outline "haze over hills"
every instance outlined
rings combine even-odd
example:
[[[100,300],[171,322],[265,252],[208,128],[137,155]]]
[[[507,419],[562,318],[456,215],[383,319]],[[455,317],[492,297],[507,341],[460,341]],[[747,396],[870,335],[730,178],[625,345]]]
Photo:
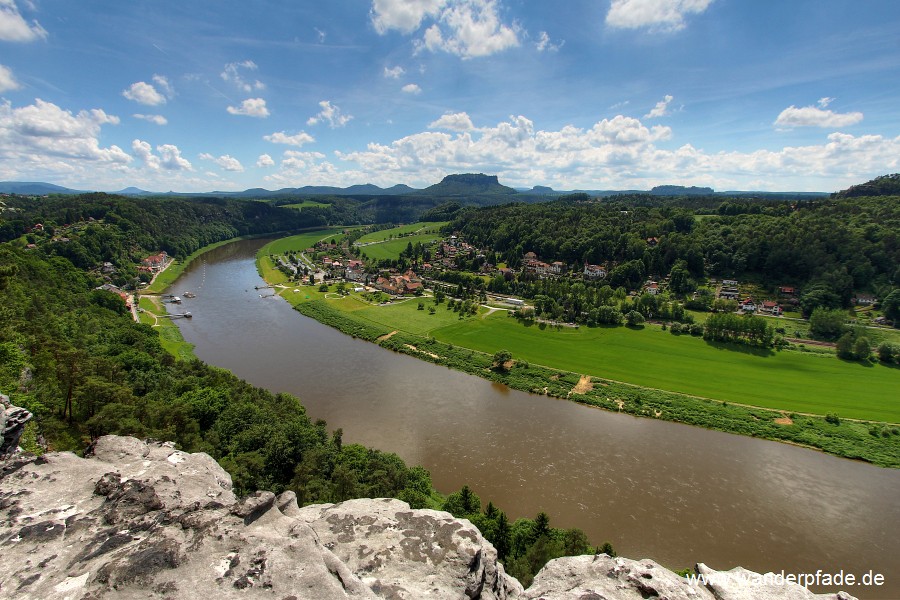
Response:
[[[555,190],[551,187],[538,185],[530,189],[515,189],[501,184],[496,175],[474,174],[449,174],[440,182],[423,189],[416,189],[401,183],[388,188],[382,188],[373,184],[357,184],[345,188],[333,186],[308,186],[270,190],[262,188],[252,188],[241,191],[213,191],[202,193],[178,192],[153,192],[134,187],[129,187],[112,193],[129,196],[206,196],[269,199],[309,196],[349,196],[366,197],[389,196],[408,196],[450,199],[465,197],[489,198],[493,201],[515,201],[517,196],[526,201],[554,198],[563,195],[575,193],[586,193],[594,197],[604,197],[623,194],[647,194],[657,196],[708,196],[712,195],[773,197],[788,196],[801,198],[825,197],[827,192],[790,192],[732,191],[716,192],[713,188],[675,185],[661,185],[648,190],[621,190],[599,189]],[[67,194],[80,194],[86,192],[48,183],[6,181],[0,183],[0,193],[30,195]]]

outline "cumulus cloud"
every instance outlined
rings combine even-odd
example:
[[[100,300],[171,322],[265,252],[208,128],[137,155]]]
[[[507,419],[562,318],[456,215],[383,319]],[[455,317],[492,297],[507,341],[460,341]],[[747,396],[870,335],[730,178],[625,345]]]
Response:
[[[520,29],[517,24],[508,25],[501,22],[496,0],[456,0],[447,6],[441,13],[437,23],[428,28],[418,46],[432,51],[442,51],[468,59],[491,55],[519,45],[518,33]]]
[[[412,83],[403,86],[401,89],[404,93],[415,95],[420,94],[422,90],[419,85]]]
[[[16,90],[21,87],[14,77],[12,71],[4,65],[0,64],[0,93],[7,91]]]
[[[549,34],[544,31],[540,31],[539,38],[535,45],[536,49],[540,52],[546,52],[544,51],[553,52],[557,51],[565,44],[565,40],[559,43],[553,43],[550,38]]]
[[[302,131],[295,134],[288,134],[284,131],[282,131],[263,136],[263,139],[272,143],[298,146],[298,147],[315,141],[314,137]]]
[[[223,71],[220,75],[223,80],[233,84],[240,90],[247,93],[260,90],[265,89],[265,85],[258,80],[249,81],[243,78],[242,72],[250,72],[258,70],[258,66],[251,60],[240,61],[226,64]]]
[[[155,114],[132,114],[133,117],[138,119],[143,120],[162,126],[167,124],[168,122],[164,116]]]
[[[256,162],[256,166],[261,168],[265,168],[274,166],[275,162],[271,156],[267,154],[263,154],[258,157]]]
[[[900,137],[861,136],[833,133],[821,144],[772,150],[708,153],[689,144],[673,149],[661,148],[659,144],[672,139],[672,128],[656,125],[650,127],[637,118],[621,116],[599,121],[588,129],[569,125],[556,130],[541,130],[526,116],[514,116],[494,126],[454,132],[426,131],[401,138],[388,144],[370,143],[365,150],[336,154],[339,160],[352,165],[349,171],[364,173],[368,180],[429,182],[453,172],[478,171],[496,173],[507,185],[532,185],[538,181],[562,189],[601,187],[644,188],[663,183],[681,183],[687,185],[707,185],[729,189],[744,187],[775,190],[791,188],[829,190],[820,181],[857,181],[900,168]],[[325,173],[327,163],[317,162],[314,170],[308,157],[304,163],[311,172]],[[431,125],[450,123],[445,115]]]
[[[154,171],[158,171],[162,169],[168,171],[193,171],[193,167],[189,161],[181,156],[181,151],[177,146],[169,144],[160,145],[155,148],[158,154],[154,154],[152,146],[148,142],[137,139],[132,141],[132,153],[141,160],[146,167]]]
[[[447,0],[373,0],[370,16],[374,27],[379,34],[383,34],[390,30],[397,30],[403,33],[411,33],[417,30],[426,16],[431,17],[437,16],[443,6],[447,4]]]
[[[234,115],[240,115],[258,118],[264,118],[269,117],[270,113],[266,105],[266,101],[262,98],[251,98],[243,101],[240,106],[227,106],[227,112]]]
[[[30,24],[25,21],[18,9],[15,0],[0,0],[0,41],[19,42],[29,42],[41,39],[46,39],[48,35],[47,31],[34,19]]]
[[[353,119],[353,116],[343,114],[340,108],[327,100],[319,101],[320,112],[314,116],[309,118],[307,122],[308,126],[314,126],[321,123],[327,123],[332,129],[345,126],[349,121]]]
[[[663,100],[659,101],[652,110],[643,117],[645,118],[657,118],[669,115],[669,105],[674,97],[670,95],[666,95]]]
[[[163,169],[174,171],[192,171],[193,167],[189,161],[181,156],[181,151],[177,146],[169,144],[165,144],[156,147],[160,158],[160,164]]]
[[[52,103],[36,99],[34,104],[14,109],[9,101],[0,103],[0,163],[7,161],[17,161],[39,165],[48,165],[57,161],[82,161],[86,163],[102,163],[124,165],[133,159],[118,146],[101,147],[98,139],[103,125],[119,125],[119,117],[105,113],[102,109],[83,110],[75,114]]]
[[[647,28],[654,31],[677,31],[686,27],[685,16],[689,14],[701,14],[712,4],[713,0],[613,0],[606,17],[606,24],[612,28],[633,29]]]
[[[384,70],[384,77],[392,79],[398,79],[405,74],[405,70],[400,66],[396,66],[391,68],[385,67]]]
[[[144,105],[153,106],[161,105],[166,103],[166,98],[156,90],[154,86],[142,81],[140,81],[133,84],[121,94],[126,98]]]
[[[454,131],[471,131],[475,129],[472,121],[469,115],[463,111],[458,113],[446,113],[438,119],[429,124],[429,128],[444,129]]]
[[[234,172],[243,172],[244,168],[238,159],[234,158],[227,154],[222,156],[216,157],[208,153],[202,153],[199,155],[199,159],[211,161],[215,163],[224,170]]]
[[[824,109],[834,99],[824,98],[818,101],[820,107],[810,106],[799,108],[792,105],[781,112],[774,123],[776,127],[783,128],[806,127],[819,127],[834,128],[855,125],[863,120],[863,112],[838,113]]]

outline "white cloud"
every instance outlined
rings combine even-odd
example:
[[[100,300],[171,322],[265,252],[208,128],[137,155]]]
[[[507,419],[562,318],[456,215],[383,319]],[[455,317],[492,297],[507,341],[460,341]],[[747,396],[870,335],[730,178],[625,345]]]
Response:
[[[158,170],[160,167],[160,162],[158,157],[153,154],[152,146],[147,142],[135,138],[132,142],[132,153],[136,156],[149,168],[153,170]]]
[[[659,101],[652,110],[643,117],[646,118],[657,118],[670,115],[668,109],[670,104],[673,99],[672,95],[666,95],[662,101]]]
[[[192,171],[193,167],[189,161],[181,156],[181,152],[177,146],[168,144],[157,146],[160,157],[160,164],[164,169],[174,171]]]
[[[315,141],[314,137],[302,131],[292,135],[288,134],[284,131],[282,131],[263,136],[263,139],[272,143],[298,146],[298,147]]]
[[[133,117],[138,119],[143,120],[162,126],[166,125],[168,122],[166,118],[162,115],[150,114],[132,114]]]
[[[417,30],[426,16],[431,17],[436,17],[448,0],[373,0],[370,16],[375,29],[379,34],[383,34],[390,30],[397,30],[403,33],[411,33]]]
[[[20,89],[20,85],[15,79],[11,70],[4,65],[0,64],[0,93],[7,91]]]
[[[30,164],[39,167],[66,162],[103,163],[114,165],[125,165],[133,159],[118,146],[101,147],[98,140],[103,125],[119,125],[119,117],[105,113],[102,109],[83,110],[75,114],[52,103],[37,99],[34,104],[14,109],[9,101],[0,103],[0,163],[9,161],[18,162],[17,168]],[[70,165],[62,168],[74,168]]]
[[[647,28],[656,31],[678,31],[685,27],[685,16],[689,14],[701,14],[712,4],[713,0],[613,0],[606,17],[606,24],[614,28],[633,29]]]
[[[234,158],[227,154],[222,156],[216,157],[208,153],[202,153],[198,156],[203,160],[207,160],[215,163],[224,170],[234,172],[243,172],[244,168],[238,159]]]
[[[318,114],[308,119],[307,124],[310,126],[314,126],[320,123],[327,122],[332,129],[345,126],[349,121],[353,119],[353,116],[343,114],[338,106],[332,104],[327,99],[319,102],[321,110]]]
[[[29,25],[22,16],[14,0],[0,0],[0,41],[21,42],[30,42],[39,39],[46,39],[48,35],[47,31],[34,19]]]
[[[141,81],[132,84],[129,88],[123,91],[122,95],[126,98],[144,105],[153,106],[161,105],[166,103],[166,98],[155,89],[153,85]]]
[[[441,12],[437,23],[427,29],[423,38],[419,43],[419,49],[425,48],[431,51],[444,51],[468,59],[491,55],[519,45],[518,34],[520,28],[517,24],[507,25],[501,22],[496,0],[454,0]]]
[[[405,74],[405,70],[399,65],[391,68],[385,67],[384,70],[384,77],[392,79],[398,79]]]
[[[318,41],[320,44],[324,44],[327,36],[327,33],[324,31],[314,27],[314,31],[316,32]]]
[[[798,108],[792,105],[781,112],[773,124],[780,128],[807,127],[825,127],[829,128],[844,127],[854,125],[863,120],[863,112],[838,113],[813,106]],[[824,104],[819,100],[820,106],[827,106],[831,99],[825,98],[828,102]]]
[[[270,155],[266,154],[261,154],[258,158],[256,162],[256,166],[261,168],[265,168],[274,166],[275,162]]]
[[[446,113],[438,119],[429,124],[428,128],[444,129],[454,131],[471,131],[475,129],[472,121],[469,115],[463,111],[458,113]]]
[[[400,89],[405,93],[416,95],[421,93],[421,88],[417,84],[411,83],[405,85]]]
[[[236,107],[232,106],[227,106],[227,112],[234,115],[241,115],[259,118],[267,118],[270,114],[266,106],[266,101],[261,98],[251,98],[243,101],[240,106]]]
[[[553,52],[557,51],[565,44],[565,40],[555,45],[551,40],[548,33],[544,31],[540,31],[538,42],[535,44],[537,51],[542,52],[546,51]]]
[[[175,94],[174,89],[171,83],[167,77],[161,75],[155,74],[152,79],[160,88],[165,96],[169,98],[173,98]]]
[[[258,66],[251,60],[245,60],[245,61],[229,63],[225,65],[224,70],[220,75],[223,80],[233,84],[240,90],[248,93],[253,91],[265,89],[265,85],[258,80],[250,81],[245,80],[240,72],[245,71],[254,71],[258,70]]]
[[[823,97],[818,100],[817,103],[819,107],[824,109],[825,108],[834,101],[834,98],[828,97]]]

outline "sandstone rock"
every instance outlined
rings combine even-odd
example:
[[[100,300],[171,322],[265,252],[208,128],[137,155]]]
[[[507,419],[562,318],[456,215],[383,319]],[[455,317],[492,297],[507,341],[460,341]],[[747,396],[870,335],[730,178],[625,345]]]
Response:
[[[527,591],[504,571],[493,548],[470,522],[439,511],[410,509],[406,503],[389,499],[367,499],[299,508],[294,493],[258,492],[240,500],[234,498],[229,475],[207,455],[180,453],[169,444],[109,436],[98,440],[87,460],[68,453],[52,453],[39,457],[20,455],[0,462],[0,598],[63,600],[113,598],[201,598],[332,599],[355,598],[418,599],[422,598],[622,600],[654,598],[673,600],[801,600],[820,599],[853,600],[848,594],[816,596],[798,586],[756,585],[742,568],[720,574],[698,564],[699,574],[721,576],[706,585],[694,585],[650,560],[635,561],[603,555],[561,558],[548,563]]]
[[[469,521],[454,518],[450,513],[430,510],[412,510],[406,503],[391,499],[362,499],[333,504],[307,506],[298,511],[297,518],[308,523],[317,534],[321,543],[333,552],[377,594],[390,598],[464,598],[504,599],[517,597],[522,591],[521,585],[513,578],[507,576],[497,560],[496,551]]]
[[[32,414],[24,408],[13,406],[6,395],[0,394],[0,458],[4,458],[10,456],[16,452],[18,448],[18,444],[24,429],[25,424],[32,418]]]
[[[702,564],[696,565],[697,573],[707,578],[705,583],[693,583],[650,560],[636,561],[620,557],[614,558],[602,554],[594,556],[565,557],[550,561],[536,576],[533,583],[524,593],[525,599],[558,600],[639,600],[649,598],[672,600],[856,600],[845,592],[817,595],[797,584],[765,584],[765,577],[739,567],[726,572],[715,571]]]

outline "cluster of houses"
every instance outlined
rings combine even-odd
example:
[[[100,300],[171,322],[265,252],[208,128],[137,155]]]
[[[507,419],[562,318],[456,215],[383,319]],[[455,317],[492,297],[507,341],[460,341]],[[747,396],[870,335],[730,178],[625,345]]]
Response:
[[[460,254],[467,254],[477,249],[466,242],[461,240],[455,235],[451,235],[449,239],[440,243],[434,254],[434,263],[448,269],[455,269],[458,267],[457,258]],[[428,264],[428,269],[433,268],[433,265]]]
[[[739,310],[746,314],[750,314],[758,312],[774,316],[779,316],[783,314],[783,309],[777,301],[767,300],[757,303],[752,297],[748,296],[741,298],[739,293],[737,280],[727,279],[723,279],[718,296],[722,299],[738,301]],[[796,288],[784,286],[779,288],[779,295],[786,298],[791,298],[796,296]]]
[[[421,279],[410,269],[403,274],[397,275],[387,275],[379,276],[374,283],[373,287],[380,291],[393,295],[400,295],[421,293],[424,287]]]

